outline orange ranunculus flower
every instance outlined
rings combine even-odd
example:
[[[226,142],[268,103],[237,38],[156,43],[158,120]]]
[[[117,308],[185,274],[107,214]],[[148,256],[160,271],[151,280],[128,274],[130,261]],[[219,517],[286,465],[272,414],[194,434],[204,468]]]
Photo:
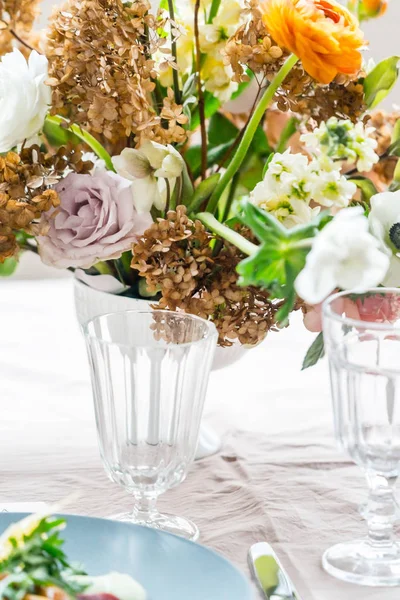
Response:
[[[264,22],[274,40],[281,46],[292,52],[302,61],[305,71],[318,81],[325,84],[330,83],[338,73],[352,75],[357,73],[361,68],[362,60],[360,50],[364,44],[363,34],[359,27],[357,19],[344,7],[334,0],[266,0],[262,5]]]

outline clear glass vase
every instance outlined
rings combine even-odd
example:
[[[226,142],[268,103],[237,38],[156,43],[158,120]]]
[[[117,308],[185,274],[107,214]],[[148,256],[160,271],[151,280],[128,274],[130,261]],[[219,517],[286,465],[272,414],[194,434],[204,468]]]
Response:
[[[346,581],[373,586],[391,586],[400,585],[400,545],[394,534],[394,526],[397,516],[397,505],[394,494],[395,484],[400,471],[400,290],[379,288],[369,290],[366,294],[342,293],[336,294],[326,301],[323,312],[325,348],[329,359],[336,436],[340,445],[364,471],[369,489],[369,500],[365,508],[364,515],[367,521],[367,536],[363,539],[340,543],[326,551],[323,557],[323,566],[331,574]]]
[[[101,456],[106,470],[111,479],[131,493],[134,499],[133,510],[113,518],[167,530],[194,540],[198,537],[198,529],[193,523],[182,517],[159,514],[156,505],[158,496],[183,481],[195,454],[207,384],[218,337],[214,324],[193,316],[165,311],[126,311],[97,317],[88,322],[84,329],[90,363],[96,419]]]

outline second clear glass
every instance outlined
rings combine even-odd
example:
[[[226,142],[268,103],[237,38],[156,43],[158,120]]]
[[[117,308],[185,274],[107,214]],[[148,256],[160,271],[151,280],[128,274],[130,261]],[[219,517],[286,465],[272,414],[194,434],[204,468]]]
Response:
[[[156,505],[158,496],[183,481],[195,454],[208,379],[218,337],[214,324],[194,316],[166,311],[128,311],[97,317],[87,323],[84,329],[90,363],[96,419],[101,456],[109,477],[133,495],[135,504],[131,513],[115,515],[117,519],[159,528],[196,540],[199,533],[195,524],[182,517],[159,514]]]
[[[400,289],[377,288],[362,294],[342,292],[331,297],[324,303],[324,339],[330,366],[333,406],[336,436],[341,446],[364,471],[369,488],[369,500],[364,513],[367,521],[367,536],[363,539],[339,543],[325,552],[322,565],[331,574],[346,581],[371,586],[400,586],[400,545],[394,534],[394,526],[397,516],[397,505],[394,494],[394,488],[400,472]]]

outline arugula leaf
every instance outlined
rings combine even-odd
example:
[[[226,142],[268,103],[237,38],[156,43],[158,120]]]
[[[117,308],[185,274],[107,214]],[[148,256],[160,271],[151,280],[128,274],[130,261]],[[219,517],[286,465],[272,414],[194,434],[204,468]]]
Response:
[[[0,582],[0,599],[5,600],[23,600],[26,594],[37,594],[40,587],[56,586],[68,594],[72,600],[86,588],[72,580],[70,575],[83,574],[82,570],[71,566],[62,548],[64,542],[60,536],[60,530],[65,526],[65,520],[47,516],[42,519],[29,535],[24,535],[22,542],[11,537],[10,541],[12,548],[8,556],[0,562],[0,574],[6,574]]]
[[[322,358],[323,358],[325,354],[323,332],[320,332],[308,350],[303,361],[302,370],[304,370],[314,365]]]

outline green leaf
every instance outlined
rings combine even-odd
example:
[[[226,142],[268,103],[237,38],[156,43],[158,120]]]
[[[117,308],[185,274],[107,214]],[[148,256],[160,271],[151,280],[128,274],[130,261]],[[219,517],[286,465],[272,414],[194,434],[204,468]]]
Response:
[[[251,192],[255,187],[262,179],[262,175],[264,163],[264,159],[258,155],[252,154],[245,159],[240,170],[239,184],[242,189],[242,196],[247,192]]]
[[[205,106],[205,113],[206,119],[211,118],[213,114],[217,112],[221,105],[219,100],[213,96],[210,92],[205,92],[204,96]],[[190,127],[191,130],[194,130],[198,128],[200,124],[200,119],[199,115],[198,106],[192,116]]]
[[[194,194],[188,209],[188,212],[194,212],[198,210],[204,202],[208,200],[216,186],[220,178],[220,173],[215,173],[200,183],[195,190]]]
[[[383,60],[375,66],[375,67],[366,77],[363,82],[366,106],[370,109],[375,108],[390,92],[394,86],[398,78],[399,70],[397,66],[400,59],[400,56],[393,56]]]
[[[267,136],[262,126],[263,125],[259,125],[256,131],[251,144],[250,149],[257,154],[262,156],[266,156],[270,155],[273,151],[268,142]]]
[[[391,140],[392,144],[400,140],[400,117],[396,122],[393,128],[392,136]]]
[[[12,257],[8,258],[6,258],[4,262],[0,264],[0,277],[7,277],[12,275],[15,271],[18,265],[18,262],[16,258]]]
[[[276,148],[276,152],[282,153],[286,150],[288,143],[289,139],[296,133],[299,124],[299,120],[295,117],[291,117],[287,122],[284,127],[282,131],[281,135]]]
[[[221,0],[212,0],[209,16],[207,22],[209,24],[211,24],[217,15],[221,2]]]
[[[269,156],[265,163],[262,174],[262,176],[263,180],[267,172],[269,164],[273,158],[274,154],[273,151]]]
[[[75,145],[79,144],[79,138],[70,131],[62,127],[57,123],[56,123],[47,119],[46,120],[43,127],[43,132],[51,145],[55,147],[66,146],[69,142]]]
[[[377,190],[373,183],[370,179],[359,176],[360,177],[356,176],[349,180],[357,186],[361,191],[362,197],[362,201],[369,203],[371,197],[379,192]]]
[[[77,136],[82,141],[88,145],[91,149],[100,159],[104,160],[107,169],[113,171],[115,170],[112,163],[110,156],[103,146],[89,133],[77,125],[71,124],[65,119],[59,116],[47,116],[45,122],[55,126],[59,126],[60,128],[64,128]]]
[[[189,148],[185,154],[185,159],[187,162],[195,180],[200,174],[201,170],[201,147],[196,145]],[[207,154],[207,167],[210,167],[218,163],[218,162],[227,152],[231,146],[230,142],[217,146],[209,148]]]
[[[191,96],[196,94],[197,79],[197,75],[196,73],[192,73],[186,80],[183,85],[182,94],[183,99],[186,100],[191,97]]]
[[[306,369],[316,364],[320,359],[324,357],[325,352],[324,347],[324,341],[323,334],[324,333],[320,332],[308,350],[303,361],[302,370]]]
[[[311,246],[311,240],[318,232],[319,220],[304,226],[298,226],[288,231],[275,217],[250,203],[246,202],[243,207],[241,218],[242,222],[249,227],[260,242],[259,246],[255,252],[239,263],[237,270],[240,276],[239,284],[245,286],[256,286],[268,290],[272,299],[277,298],[286,300],[277,314],[277,321],[282,325],[286,325],[289,313],[293,308],[296,299],[295,282],[297,276],[304,267],[307,255]]]
[[[234,141],[239,132],[239,129],[221,113],[217,112],[210,119],[208,131],[208,141],[210,146],[218,146],[222,144]]]

